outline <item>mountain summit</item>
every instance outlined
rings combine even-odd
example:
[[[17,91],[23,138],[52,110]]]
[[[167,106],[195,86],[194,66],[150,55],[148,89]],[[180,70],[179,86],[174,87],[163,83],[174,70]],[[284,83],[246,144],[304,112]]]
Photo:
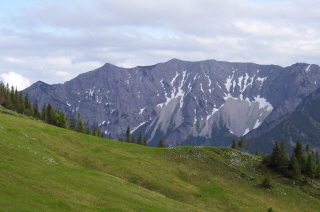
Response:
[[[318,88],[320,84],[320,69],[318,65],[299,63],[284,68],[276,65],[260,65],[252,63],[235,63],[210,60],[195,62],[190,62],[174,59],[167,62],[148,66],[139,66],[132,68],[122,68],[110,64],[106,64],[100,68],[80,75],[73,79],[62,84],[49,85],[38,81],[23,91],[28,93],[32,101],[38,99],[40,107],[45,102],[51,102],[53,106],[63,110],[70,116],[75,113],[80,112],[84,121],[90,120],[91,124],[98,123],[101,129],[107,134],[111,133],[114,138],[124,134],[126,127],[130,125],[133,133],[141,132],[147,136],[149,144],[154,147],[162,136],[169,146],[180,145],[201,145],[226,146],[231,143],[231,138],[241,136],[256,137],[267,131],[271,130],[292,113],[305,97]]]

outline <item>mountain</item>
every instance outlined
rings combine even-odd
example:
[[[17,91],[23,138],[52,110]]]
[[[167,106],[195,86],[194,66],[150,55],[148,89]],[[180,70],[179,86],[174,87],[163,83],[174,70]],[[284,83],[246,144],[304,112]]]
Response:
[[[319,179],[296,179],[284,178],[272,171],[261,165],[261,157],[228,148],[200,147],[153,148],[134,144],[104,139],[52,126],[5,109],[1,107],[0,114],[0,201],[1,211],[45,212],[98,211],[130,212],[143,211],[177,212],[236,211],[240,212],[255,211],[266,211],[271,207],[278,212],[318,212],[320,207]],[[273,188],[267,189],[260,186],[266,177],[270,175]]]
[[[162,136],[169,146],[184,145],[197,145],[226,146],[231,144],[232,138],[247,135],[248,138],[253,138],[271,130],[287,118],[294,111],[304,98],[320,86],[320,69],[318,65],[299,63],[284,68],[276,65],[260,65],[252,63],[235,63],[210,60],[195,62],[182,61],[174,59],[167,62],[148,66],[139,66],[132,68],[122,68],[110,64],[106,64],[100,68],[80,75],[73,79],[62,84],[49,85],[43,82],[37,82],[23,91],[28,93],[32,101],[38,99],[40,106],[45,102],[50,102],[56,107],[63,110],[70,116],[75,113],[80,112],[84,121],[90,120],[91,124],[98,123],[100,127],[106,134],[110,133],[115,138],[124,133],[129,124],[134,134],[141,132],[147,136],[149,144],[154,147]]]
[[[271,151],[271,146],[273,145],[273,141],[283,139],[293,146],[298,139],[304,143],[308,144],[312,147],[320,147],[320,89],[317,89],[306,97],[301,102],[292,113],[289,113],[287,118],[282,121],[275,127],[271,130],[263,133],[257,137],[250,137],[250,133],[245,137],[248,138],[250,145],[250,149],[252,153],[255,148],[262,149],[266,153]],[[292,148],[287,149],[291,152]],[[267,148],[262,148],[265,146]]]

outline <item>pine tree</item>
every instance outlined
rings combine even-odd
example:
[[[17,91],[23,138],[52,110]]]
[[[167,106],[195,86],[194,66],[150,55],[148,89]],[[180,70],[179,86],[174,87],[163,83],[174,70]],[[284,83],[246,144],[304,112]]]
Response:
[[[143,136],[143,145],[146,146],[147,146],[147,140],[145,136]]]
[[[243,149],[246,145],[245,141],[243,137],[241,137],[238,143],[238,145],[241,149],[242,151]]]
[[[0,81],[0,108],[1,106],[5,101],[5,87],[2,81]]]
[[[47,107],[46,103],[45,102],[42,109],[41,118],[43,121],[48,123]]]
[[[318,166],[320,161],[319,151],[318,149],[315,154],[315,162]]]
[[[53,111],[54,113],[53,108],[51,104],[50,102],[47,107],[47,123],[49,124],[53,124],[54,122]]]
[[[135,138],[132,134],[130,138],[130,143],[135,143]]]
[[[32,110],[32,106],[31,102],[29,98],[29,96],[27,93],[24,98],[24,105],[25,107],[23,112],[24,114],[29,116],[33,114]]]
[[[75,116],[73,113],[71,120],[70,121],[69,128],[74,131],[76,131],[77,122],[76,121]]]
[[[108,135],[108,139],[112,139],[112,136],[110,132]]]
[[[286,150],[286,146],[284,140],[282,140],[280,146],[280,152],[279,163],[277,168],[282,174],[286,174],[288,167],[288,163],[289,163],[288,159],[288,155]]]
[[[121,142],[124,142],[124,140],[122,136],[121,137],[120,135],[118,140]]]
[[[76,130],[77,132],[84,133],[85,132],[83,122],[79,111],[78,114],[77,126]]]
[[[277,169],[279,167],[280,161],[280,148],[278,142],[279,141],[276,141],[275,146],[274,145],[273,150],[271,154],[270,163],[270,167]]]
[[[313,158],[312,154],[308,154],[306,164],[306,168],[305,172],[306,176],[312,179],[314,178],[315,174],[315,169],[314,156]]]
[[[85,134],[89,134],[90,136],[91,132],[89,121],[88,120],[85,124]]]
[[[159,142],[158,145],[159,148],[163,148],[167,146],[166,145],[162,137],[161,137]]]
[[[310,148],[309,144],[306,144],[305,151],[307,154],[310,152]]]
[[[131,134],[130,127],[128,124],[126,132],[126,142],[129,143],[130,143],[131,139]]]
[[[94,124],[93,128],[92,135],[96,136],[100,136],[101,134],[100,130],[97,124]]]
[[[297,140],[296,145],[294,148],[294,154],[299,164],[300,168],[302,168],[303,164],[303,148],[302,144],[300,140]]]
[[[301,169],[297,159],[296,160],[295,154],[292,154],[292,156],[290,162],[289,168],[291,171],[293,177],[298,176],[301,174]]]
[[[143,137],[141,132],[140,131],[138,139],[138,143],[139,145],[143,145]]]
[[[33,105],[33,117],[36,117],[34,118],[39,119],[40,117],[40,113],[38,107],[38,102],[36,99]]]
[[[238,149],[238,145],[236,139],[233,139],[231,148],[234,149]]]

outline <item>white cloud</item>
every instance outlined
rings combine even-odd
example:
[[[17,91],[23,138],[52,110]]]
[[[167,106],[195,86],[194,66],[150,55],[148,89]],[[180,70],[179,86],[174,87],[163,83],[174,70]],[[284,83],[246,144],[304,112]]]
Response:
[[[175,58],[192,61],[210,59],[243,62],[254,62],[264,64],[275,64],[286,66],[299,62],[318,63],[320,55],[320,1],[316,0],[241,0],[186,0],[182,1],[160,0],[147,1],[143,0],[86,0],[82,1],[74,0],[58,0],[54,1],[39,1],[35,4],[30,3],[28,8],[16,10],[12,15],[1,19],[0,26],[0,48],[6,51],[0,51],[0,75],[11,71],[27,77],[32,83],[39,80],[49,83],[61,83],[83,73],[97,68],[105,63],[110,63],[126,67],[131,67],[139,65],[149,65],[169,60]]]
[[[0,77],[2,78],[2,82],[6,85],[8,83],[10,87],[13,86],[19,90],[22,90],[26,88],[31,85],[29,79],[25,78],[21,75],[14,72],[10,72],[7,74],[1,74]]]

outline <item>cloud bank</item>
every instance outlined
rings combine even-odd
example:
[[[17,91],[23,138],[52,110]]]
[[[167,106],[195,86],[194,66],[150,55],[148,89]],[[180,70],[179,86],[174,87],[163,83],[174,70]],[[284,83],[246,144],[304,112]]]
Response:
[[[0,49],[6,49],[0,52],[0,74],[6,74],[12,71],[27,77],[32,83],[39,80],[49,83],[61,83],[83,73],[97,68],[105,63],[110,63],[125,67],[133,67],[139,65],[149,65],[169,60],[175,58],[193,61],[211,59],[242,62],[253,62],[263,64],[275,64],[286,66],[299,62],[319,64],[320,48],[320,2],[316,0],[284,0],[280,1],[228,0],[186,0],[182,1],[156,0],[149,1],[139,0],[122,0],[118,1],[104,0],[41,1],[0,17]]]

